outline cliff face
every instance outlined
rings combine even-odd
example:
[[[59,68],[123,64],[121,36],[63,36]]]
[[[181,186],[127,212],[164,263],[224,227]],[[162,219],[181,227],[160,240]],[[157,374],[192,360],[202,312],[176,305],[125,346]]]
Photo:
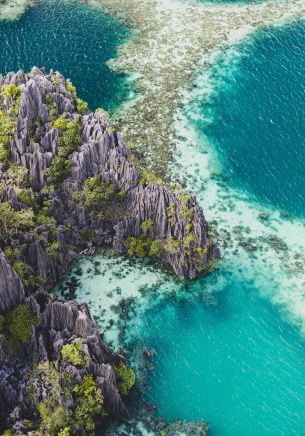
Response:
[[[26,240],[29,247],[27,258],[34,274],[41,273],[47,277],[47,289],[63,274],[66,265],[75,255],[73,246],[78,246],[80,229],[89,228],[93,230],[95,243],[112,245],[120,254],[128,251],[127,237],[157,239],[162,247],[158,254],[162,261],[171,265],[176,273],[183,278],[193,278],[199,273],[204,272],[214,258],[218,256],[217,250],[208,236],[208,226],[203,214],[194,197],[188,198],[179,192],[172,192],[160,184],[150,182],[149,178],[141,180],[130,152],[119,133],[114,132],[102,111],[84,115],[77,111],[77,100],[64,78],[58,74],[46,74],[35,68],[28,76],[22,72],[8,74],[5,78],[0,77],[0,86],[17,85],[20,89],[20,100],[16,128],[10,142],[11,159],[28,170],[32,193],[38,193],[51,183],[47,171],[54,157],[59,151],[58,143],[62,134],[62,129],[54,127],[54,119],[63,116],[70,121],[77,115],[82,130],[80,142],[68,156],[71,164],[67,177],[56,191],[48,194],[52,203],[50,212],[57,220],[57,239],[63,243],[59,261],[45,257],[43,244],[33,240]],[[84,208],[72,201],[73,193],[80,189],[85,180],[98,175],[105,182],[110,182],[117,190],[125,193],[125,199],[121,207],[124,211],[113,220],[97,219]],[[8,200],[18,208],[24,207],[18,201],[10,183],[6,183],[6,173],[0,166],[0,179],[5,185],[0,195],[2,201]],[[11,111],[13,104],[13,97],[6,98],[2,97],[1,103],[5,113]],[[140,225],[148,219],[151,223],[151,228],[144,232]],[[47,233],[40,229],[43,238],[47,238]]]
[[[0,394],[0,417],[17,435],[26,432],[26,418],[41,419],[47,420],[46,406],[50,408],[50,396],[57,401],[56,411],[64,409],[74,416],[82,405],[80,395],[80,386],[86,375],[93,376],[95,397],[94,410],[100,410],[99,391],[103,397],[103,408],[110,416],[121,417],[128,414],[119,392],[119,377],[126,377],[125,383],[130,387],[133,379],[123,356],[112,352],[102,339],[97,327],[92,321],[86,305],[54,300],[47,292],[63,275],[78,251],[95,245],[109,245],[122,254],[155,256],[171,266],[181,278],[192,278],[209,269],[219,254],[208,234],[208,225],[194,197],[189,197],[181,191],[172,192],[151,174],[138,174],[133,156],[118,132],[114,131],[102,109],[89,114],[85,102],[77,98],[75,88],[58,73],[51,72],[47,74],[35,67],[29,74],[19,71],[0,78]],[[28,310],[34,315],[30,336],[15,350],[5,341],[5,335],[20,335],[20,316]],[[71,345],[76,355],[80,354],[85,365],[63,359],[62,350]],[[30,374],[33,379],[35,401],[28,403],[27,387]],[[46,368],[59,386],[54,393],[43,375]],[[80,420],[79,427],[83,431],[92,424]],[[115,376],[114,367],[119,367],[119,375]],[[74,386],[67,388],[67,379]]]
[[[44,292],[39,291],[26,298],[22,283],[2,252],[0,250],[0,312],[6,312],[21,304],[26,305],[38,316],[39,322],[31,327],[32,331],[26,344],[8,345],[5,340],[0,340],[0,421],[2,426],[8,427],[16,434],[28,434],[28,422],[37,420],[37,404],[50,401],[50,391],[45,380],[38,377],[31,378],[34,366],[42,363],[55,362],[63,373],[68,374],[76,383],[81,381],[85,373],[93,375],[97,388],[102,390],[104,398],[103,405],[104,410],[111,416],[121,418],[128,416],[128,412],[120,396],[116,379],[112,366],[126,361],[124,356],[112,352],[102,339],[97,326],[91,319],[88,308],[85,304],[78,304],[72,301],[66,302],[57,301]],[[81,339],[87,363],[85,368],[81,368],[73,363],[63,364],[61,352],[64,346],[68,344],[74,344]],[[29,404],[28,393],[30,379],[34,385],[36,396],[33,402]],[[75,407],[72,395],[69,406],[72,411]]]

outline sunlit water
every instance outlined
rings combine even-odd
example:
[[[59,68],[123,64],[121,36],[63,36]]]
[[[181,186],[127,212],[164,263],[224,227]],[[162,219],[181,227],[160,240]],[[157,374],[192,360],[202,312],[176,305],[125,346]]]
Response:
[[[215,146],[224,168],[226,175],[232,179],[230,183],[248,192],[250,196],[269,205],[279,208],[293,215],[305,217],[305,107],[304,103],[305,89],[305,23],[288,28],[261,32],[244,47],[241,56],[233,75],[226,74],[221,62],[214,70],[216,79],[222,69],[225,75],[222,83],[208,105],[205,105],[205,111],[211,122],[206,128],[204,124],[200,127],[207,134]]]
[[[130,90],[126,79],[117,75],[110,70],[106,64],[109,59],[115,57],[117,48],[129,35],[129,31],[118,22],[109,16],[80,2],[71,0],[39,0],[17,21],[0,21],[0,73],[5,74],[10,71],[15,71],[21,68],[28,72],[33,66],[44,67],[47,71],[51,69],[60,71],[64,76],[71,79],[77,88],[78,94],[89,103],[91,110],[101,106],[108,110],[114,108],[126,98]]]
[[[87,301],[107,338],[114,347],[127,343],[129,350],[154,349],[156,353],[151,362],[154,368],[149,377],[149,387],[143,398],[158,405],[157,413],[169,420],[175,417],[186,419],[207,419],[213,436],[268,435],[303,435],[305,412],[305,355],[304,342],[297,329],[288,324],[280,310],[262,297],[274,283],[271,275],[259,289],[253,282],[240,279],[237,266],[235,272],[224,263],[217,273],[189,284],[186,288],[160,271],[155,272],[151,266],[140,264],[103,252],[91,258],[80,258],[68,275],[61,290],[64,297]],[[296,214],[302,214],[304,179],[302,170],[304,141],[302,137],[304,130],[304,33],[302,25],[289,30],[270,32],[265,37],[252,40],[234,73],[224,80],[209,108],[211,124],[199,125],[215,145],[222,163],[230,176],[229,183],[245,189],[249,196]],[[126,30],[101,12],[74,2],[40,2],[17,22],[0,23],[0,71],[4,73],[19,68],[29,69],[34,65],[57,69],[73,80],[81,97],[89,101],[91,107],[114,108],[127,94],[126,81],[114,75],[104,63],[115,54],[117,45],[127,36]],[[120,320],[121,335],[117,337],[116,323]],[[165,298],[156,298],[163,293],[167,294]],[[125,300],[123,305],[118,304],[123,296]],[[154,298],[149,302],[149,292]]]

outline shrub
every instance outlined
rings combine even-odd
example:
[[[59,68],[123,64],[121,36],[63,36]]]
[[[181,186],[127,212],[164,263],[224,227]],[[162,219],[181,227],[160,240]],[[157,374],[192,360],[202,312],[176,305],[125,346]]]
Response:
[[[115,189],[114,185],[109,182],[103,182],[99,176],[95,176],[86,180],[84,184],[85,192],[85,202],[86,206],[90,209],[96,209],[100,210],[106,203],[114,197],[115,193]]]
[[[60,253],[60,249],[62,245],[60,241],[54,241],[46,245],[45,251],[47,255],[54,258],[58,258]]]
[[[20,304],[14,309],[6,315],[5,324],[10,334],[19,341],[25,343],[29,341],[31,334],[31,329],[32,325],[36,325],[39,323],[39,319],[37,315],[30,309],[30,307],[24,304]]]
[[[83,100],[79,98],[77,98],[76,101],[76,111],[82,114],[86,114],[88,111],[88,103]]]
[[[53,124],[53,127],[56,129],[67,129],[67,128],[69,124],[69,120],[68,120],[62,115],[56,119]]]
[[[149,256],[154,257],[160,257],[162,254],[164,249],[163,245],[163,241],[159,239],[157,239],[152,241],[149,252]]]
[[[151,230],[154,224],[153,220],[152,219],[148,219],[144,221],[143,221],[140,226],[143,233],[145,234],[150,230]]]
[[[4,113],[5,112],[0,112],[0,162],[4,162],[10,155],[9,141],[14,132],[15,126],[16,128],[16,123],[9,115]]]
[[[89,363],[89,360],[87,355],[84,350],[84,347],[82,339],[77,339],[74,343],[70,344],[67,344],[62,347],[61,352],[62,358],[69,363],[74,364],[72,365],[83,367],[87,367]]]
[[[64,181],[68,176],[72,165],[74,163],[70,160],[64,159],[65,158],[59,156],[55,156],[52,161],[50,167],[45,171],[47,171],[47,175],[50,176],[50,177],[54,184],[58,185]]]
[[[19,211],[14,210],[8,202],[0,203],[0,239],[5,240],[17,234],[22,231],[30,229],[34,224],[33,220],[34,216],[32,209],[23,209]]]
[[[71,93],[74,97],[76,94],[76,89],[72,82],[70,81],[72,80],[67,79],[66,82],[66,88],[67,92]]]
[[[21,186],[26,184],[28,180],[28,170],[21,165],[20,165],[16,163],[11,163],[6,173],[6,174],[9,179],[9,181],[16,185]]]
[[[46,104],[47,104],[49,112],[49,115],[50,121],[54,120],[55,116],[56,118],[57,110],[57,105],[54,98],[54,94],[51,92],[45,95]]]
[[[81,135],[82,131],[82,127],[78,117],[74,117],[71,121],[68,122],[64,128],[64,132],[62,136],[58,140],[58,155],[61,157],[66,157],[72,153],[77,147],[81,142],[82,137]],[[64,125],[66,120],[65,121],[61,121],[61,125]]]
[[[151,238],[137,237],[128,237],[126,240],[127,247],[127,251],[130,256],[134,256],[135,255],[141,257],[143,257],[149,255],[149,253],[152,241]]]
[[[65,407],[58,402],[52,398],[46,402],[38,404],[37,408],[39,413],[42,420],[41,428],[48,431],[48,434],[53,435],[58,434],[59,429],[65,428],[69,421],[69,412],[66,407]]]
[[[117,365],[113,365],[112,367],[114,371],[116,378],[117,383],[119,392],[122,396],[126,396],[134,385],[135,383],[135,373],[133,369],[129,368],[122,362],[121,362]]]
[[[80,384],[75,386],[74,391],[76,395],[75,421],[75,426],[78,431],[82,427],[88,431],[93,431],[95,427],[94,421],[94,417],[102,412],[103,402],[103,396],[102,391],[98,389],[92,375],[85,374]]]
[[[41,213],[40,213],[35,216],[35,220],[38,226],[39,225],[48,225],[55,226],[56,224],[57,223],[55,218],[47,214]]]
[[[21,92],[20,87],[14,84],[6,84],[8,85],[3,85],[1,94],[6,102],[9,98],[9,97],[13,97],[14,98],[19,96]]]
[[[145,185],[149,184],[150,183],[156,183],[161,185],[164,183],[162,179],[157,176],[151,171],[146,170],[142,172],[142,176],[139,183]]]
[[[17,197],[20,202],[28,207],[33,207],[36,205],[36,201],[34,196],[33,196],[31,191],[28,189],[24,189],[20,192],[19,192]]]

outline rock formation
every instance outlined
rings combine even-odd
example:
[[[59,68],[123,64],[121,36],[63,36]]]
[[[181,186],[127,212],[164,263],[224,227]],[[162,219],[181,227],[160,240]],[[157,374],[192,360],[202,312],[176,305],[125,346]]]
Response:
[[[208,225],[194,197],[190,197],[181,191],[171,191],[151,174],[139,174],[135,164],[135,159],[118,132],[113,129],[102,109],[89,114],[85,102],[77,98],[74,86],[61,75],[52,71],[48,74],[34,67],[29,74],[19,71],[0,78],[0,313],[1,319],[0,336],[18,334],[9,324],[15,307],[28,307],[37,319],[29,339],[20,345],[17,352],[5,341],[0,341],[0,383],[2,420],[18,435],[26,431],[26,418],[32,417],[37,423],[37,409],[43,419],[48,393],[43,377],[39,374],[34,377],[35,395],[41,402],[32,406],[25,402],[28,377],[40,363],[50,362],[49,371],[66,374],[72,377],[74,386],[66,409],[75,412],[79,406],[74,404],[77,387],[86,374],[94,377],[95,390],[103,392],[103,408],[110,416],[121,417],[128,414],[118,390],[118,381],[113,369],[117,364],[127,368],[124,356],[112,352],[103,341],[97,327],[92,321],[86,305],[54,300],[47,292],[64,274],[79,250],[95,245],[109,245],[122,254],[155,256],[172,267],[182,279],[191,278],[210,269],[219,253],[208,233]],[[63,361],[62,350],[65,345],[78,344],[81,339],[82,355],[86,365],[80,369],[76,363]],[[83,433],[87,427],[83,424]]]

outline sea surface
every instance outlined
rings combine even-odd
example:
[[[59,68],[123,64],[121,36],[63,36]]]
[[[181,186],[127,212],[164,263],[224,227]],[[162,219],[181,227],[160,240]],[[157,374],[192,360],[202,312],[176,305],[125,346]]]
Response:
[[[154,351],[148,376],[148,387],[142,399],[157,404],[157,413],[169,421],[176,417],[188,420],[205,419],[210,426],[212,436],[272,436],[305,435],[305,343],[300,331],[286,319],[285,312],[265,298],[275,279],[272,273],[259,286],[253,281],[241,277],[242,264],[236,263],[233,268],[230,253],[213,274],[185,285],[150,265],[121,257],[105,250],[90,258],[79,257],[57,292],[68,298],[72,297],[88,303],[96,320],[113,346],[126,345],[132,357],[146,348]],[[207,118],[196,125],[197,130],[208,138],[228,175],[226,183],[243,191],[249,198],[298,216],[304,216],[305,181],[304,152],[305,28],[301,23],[290,27],[262,32],[241,47],[238,60],[224,65],[221,59],[212,72],[216,86],[213,98],[202,108]],[[77,87],[79,95],[89,102],[91,108],[102,107],[113,109],[128,97],[129,89],[126,79],[112,73],[104,63],[116,54],[117,47],[129,36],[128,31],[117,22],[97,10],[76,2],[40,1],[17,21],[0,23],[0,69],[2,73],[20,68],[28,70],[34,65],[58,70],[70,78]],[[121,333],[116,331],[115,320],[120,320]]]
[[[225,54],[213,71],[214,79],[220,84],[204,110],[210,122],[197,127],[207,134],[214,146],[222,163],[226,176],[230,178],[230,184],[245,191],[256,200],[284,211],[293,216],[305,217],[305,106],[304,102],[305,90],[305,23],[279,29],[260,31],[243,46],[239,60],[235,61],[233,72],[227,64]]]
[[[66,78],[70,78],[77,88],[79,96],[89,103],[89,107],[93,110],[101,106],[107,110],[111,110],[118,106],[128,96],[130,89],[125,77],[119,76],[110,70],[106,64],[109,59],[115,57],[118,45],[124,42],[130,33],[121,23],[97,9],[89,7],[80,1],[66,0],[39,0],[17,21],[0,21],[0,72],[4,74],[10,71],[16,71],[21,68],[28,72],[33,66],[44,67],[47,71],[51,69],[60,71]]]

